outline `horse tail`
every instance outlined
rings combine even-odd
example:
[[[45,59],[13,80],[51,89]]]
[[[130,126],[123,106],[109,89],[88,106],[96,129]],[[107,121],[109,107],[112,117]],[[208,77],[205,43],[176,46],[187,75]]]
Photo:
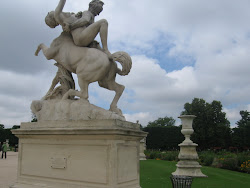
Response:
[[[117,69],[117,73],[122,76],[128,75],[129,71],[130,72],[132,65],[132,60],[130,56],[125,52],[121,51],[119,51],[112,54],[112,56],[114,61],[118,61],[122,66],[122,70],[118,68]]]

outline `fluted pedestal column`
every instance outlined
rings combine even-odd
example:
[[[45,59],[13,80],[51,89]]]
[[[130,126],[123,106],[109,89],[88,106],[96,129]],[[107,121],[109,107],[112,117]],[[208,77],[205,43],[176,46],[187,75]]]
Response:
[[[182,123],[182,128],[181,133],[185,136],[185,140],[180,144],[179,143],[180,148],[180,152],[178,156],[179,161],[176,166],[178,166],[177,167],[176,171],[171,175],[193,176],[191,177],[208,177],[202,173],[200,169],[201,167],[197,161],[199,158],[197,153],[196,148],[198,144],[193,143],[190,139],[191,134],[194,132],[192,125],[193,119],[197,116],[191,115],[184,115],[179,117],[181,119]]]

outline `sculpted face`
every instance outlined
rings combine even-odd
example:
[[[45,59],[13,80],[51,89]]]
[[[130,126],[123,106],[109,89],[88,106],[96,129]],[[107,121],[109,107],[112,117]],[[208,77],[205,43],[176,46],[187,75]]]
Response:
[[[103,8],[103,5],[99,3],[96,7],[95,10],[96,15],[98,15],[102,12]]]
[[[104,3],[102,1],[98,0],[92,0],[89,4],[89,11],[95,15],[95,16],[100,14],[102,12]]]
[[[51,28],[54,28],[59,25],[56,21],[54,17],[54,11],[50,11],[52,12],[49,12],[45,18],[45,21],[47,25]]]

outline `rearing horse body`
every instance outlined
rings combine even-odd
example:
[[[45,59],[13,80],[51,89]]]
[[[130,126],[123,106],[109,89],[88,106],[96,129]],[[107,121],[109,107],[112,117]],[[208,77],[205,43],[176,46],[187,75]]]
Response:
[[[117,108],[117,103],[125,88],[124,86],[119,84],[115,82],[115,78],[117,73],[120,75],[126,75],[129,73],[132,66],[132,61],[130,56],[125,52],[117,52],[112,55],[113,59],[114,60],[110,61],[107,55],[103,52],[95,48],[81,47],[76,46],[73,41],[71,35],[63,31],[60,36],[54,40],[49,47],[43,44],[39,45],[35,53],[36,57],[41,49],[48,60],[53,59],[60,64],[65,68],[71,72],[77,74],[78,82],[81,91],[70,89],[63,97],[63,99],[67,99],[70,96],[77,96],[83,99],[88,100],[88,87],[90,83],[98,81],[99,86],[106,88],[106,89],[115,91],[115,96],[110,106],[110,110],[119,114],[122,115],[121,109]],[[115,61],[120,62],[122,66],[122,70],[119,69]]]

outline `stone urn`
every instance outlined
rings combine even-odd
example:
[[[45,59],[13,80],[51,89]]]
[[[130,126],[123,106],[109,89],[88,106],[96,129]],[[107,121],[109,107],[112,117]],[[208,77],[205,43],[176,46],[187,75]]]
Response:
[[[196,148],[198,144],[193,143],[190,137],[193,133],[194,131],[192,126],[193,120],[196,116],[192,115],[183,115],[179,117],[181,120],[182,124],[182,128],[181,133],[184,135],[185,139],[180,145],[179,143],[180,148],[180,152],[178,156],[179,161],[176,166],[178,166],[177,167],[176,171],[171,175],[191,176],[192,177],[208,177],[202,173],[200,169],[202,165],[199,165],[198,160],[199,158],[197,153]]]

